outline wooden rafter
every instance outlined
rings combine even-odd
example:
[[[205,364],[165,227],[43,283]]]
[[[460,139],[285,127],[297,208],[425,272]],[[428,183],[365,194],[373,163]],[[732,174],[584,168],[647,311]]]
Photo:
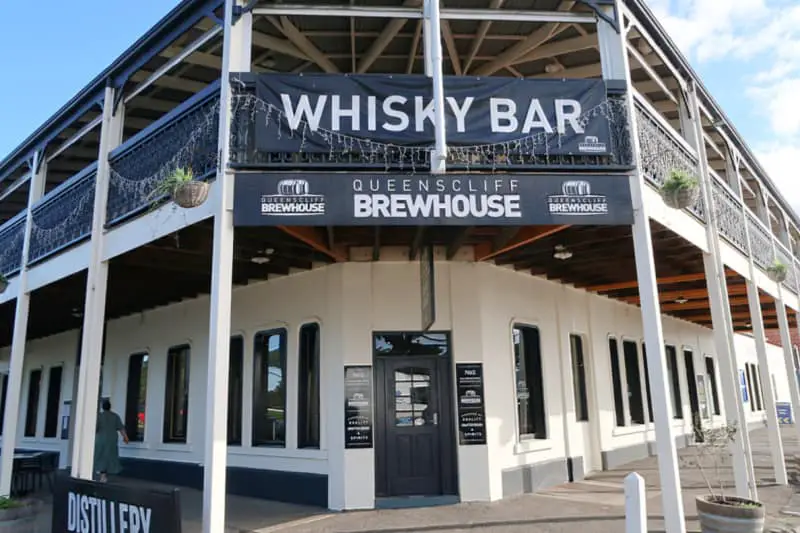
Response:
[[[633,289],[638,287],[638,280],[629,281],[597,285],[583,286],[587,291],[594,292],[609,292],[617,290]],[[658,285],[665,285],[689,282],[703,281],[707,278],[704,272],[665,277],[660,277],[656,280]],[[726,276],[730,278],[740,275],[732,270],[726,270]]]
[[[307,38],[289,19],[287,16],[281,16],[278,20],[273,17],[266,18],[298,49],[310,59],[314,61],[321,69],[327,73],[340,73],[338,67]]]
[[[501,247],[490,246],[476,245],[476,261],[484,261],[539,240],[564,230],[570,227],[569,225],[549,225],[545,226],[529,226],[521,228],[511,240]]]
[[[486,38],[492,23],[490,20],[485,20],[480,22],[477,31],[471,44],[463,70],[464,74],[467,74],[485,38]],[[505,0],[491,0],[490,5],[490,9],[499,9]]]
[[[356,69],[357,73],[365,73],[370,67],[381,55],[388,45],[397,35],[402,29],[408,21],[408,19],[402,19],[394,18],[389,21],[379,35],[372,43],[367,51],[361,58]],[[421,0],[406,0],[402,3],[404,7],[416,7],[421,4]],[[415,49],[411,54],[416,54]]]
[[[422,25],[422,20],[417,21],[415,32],[412,39],[412,43],[408,57],[406,72],[408,74],[412,74],[414,66],[418,49],[420,44],[422,33],[423,23]]]
[[[444,19],[441,23],[442,36],[450,58],[454,73],[459,76],[463,73],[457,48],[454,40],[449,21]]]
[[[325,244],[323,236],[314,228],[308,227],[278,226],[278,228],[287,234],[304,243],[316,250],[330,257],[337,262],[342,262],[347,260],[346,256],[341,252],[330,248]]]

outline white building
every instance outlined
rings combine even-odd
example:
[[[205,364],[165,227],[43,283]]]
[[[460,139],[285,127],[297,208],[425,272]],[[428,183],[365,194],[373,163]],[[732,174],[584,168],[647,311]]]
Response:
[[[206,489],[206,531],[216,531],[224,509],[223,491],[342,509],[364,509],[420,502],[490,501],[540,489],[657,453],[670,532],[683,520],[675,450],[695,440],[697,428],[730,422],[769,427],[778,482],[786,482],[775,402],[799,405],[789,338],[798,312],[798,218],[641,0],[582,2],[544,0],[502,9],[406,2],[402,6],[253,3],[226,11],[221,0],[185,0],[0,164],[0,270],[10,281],[0,298],[2,360],[9,364],[3,383],[4,431],[0,491],[9,491],[11,448],[54,450],[77,477],[90,477],[96,396],[108,398],[125,423],[132,443],[121,446],[126,475]],[[505,216],[456,221],[457,200],[443,218],[392,219],[407,204],[390,196],[444,178],[456,195],[479,182],[499,185]],[[186,210],[152,193],[177,167],[211,183],[208,201]],[[388,132],[377,120],[401,119],[382,106],[396,90],[412,98],[420,86],[435,105],[409,114],[427,129]],[[377,180],[389,199],[377,222],[358,220],[347,208],[354,179]],[[668,208],[658,191],[673,169],[696,177],[702,193],[688,209]],[[519,116],[518,129],[503,137],[497,96],[519,104],[515,84],[541,94],[542,110]],[[296,124],[278,94],[340,95],[315,127],[313,110]],[[732,446],[738,494],[755,498],[746,433]],[[279,216],[292,195],[325,211],[319,223]],[[547,109],[547,101],[589,102],[599,86],[602,97],[578,116],[574,106]],[[764,343],[764,329],[779,328],[785,349]],[[776,283],[768,268],[777,260],[786,267],[786,281]],[[470,115],[461,97],[471,90],[478,113]],[[565,214],[577,201],[600,211]],[[546,118],[567,133],[546,133]]]

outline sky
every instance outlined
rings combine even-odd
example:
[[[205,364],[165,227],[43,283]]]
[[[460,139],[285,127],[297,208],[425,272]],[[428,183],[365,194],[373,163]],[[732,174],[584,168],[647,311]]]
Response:
[[[796,180],[800,158],[800,0],[648,0],[654,11],[714,96],[795,210],[800,214],[800,183]],[[164,15],[177,4],[179,0],[46,0],[36,4],[34,17],[27,2],[6,2],[0,38],[0,70],[4,82],[0,86],[0,159],[9,153]]]

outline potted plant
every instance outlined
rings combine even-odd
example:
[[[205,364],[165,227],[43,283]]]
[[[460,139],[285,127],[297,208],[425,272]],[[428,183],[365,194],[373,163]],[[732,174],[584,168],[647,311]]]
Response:
[[[662,197],[668,206],[675,209],[683,209],[691,206],[696,202],[698,194],[698,183],[696,179],[688,173],[677,169],[673,169],[660,189]]]
[[[769,277],[774,281],[778,283],[782,282],[786,279],[787,275],[787,267],[783,263],[776,259],[772,265],[768,266],[766,270]]]
[[[8,285],[8,280],[1,272],[0,275],[0,294],[2,294],[6,289]]]
[[[169,195],[174,203],[184,208],[193,208],[202,205],[206,200],[208,196],[209,186],[207,182],[194,180],[192,169],[177,168],[157,185],[151,194],[151,197],[155,198],[165,195]]]
[[[684,459],[687,466],[697,469],[701,473],[710,494],[696,497],[696,507],[702,533],[715,533],[723,531],[736,531],[742,533],[760,533],[764,530],[765,516],[765,508],[762,502],[726,495],[720,473],[726,459],[730,455],[728,447],[735,438],[737,431],[736,424],[702,430],[702,442],[694,446],[695,454]],[[710,467],[717,479],[712,483],[705,471]]]
[[[36,533],[37,529],[37,516],[40,512],[41,503],[35,500],[22,500],[7,498],[0,498],[0,533]]]

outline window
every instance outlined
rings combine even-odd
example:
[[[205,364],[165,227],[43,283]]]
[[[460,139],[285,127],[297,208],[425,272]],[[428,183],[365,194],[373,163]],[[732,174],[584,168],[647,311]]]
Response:
[[[189,407],[188,394],[189,396],[190,346],[182,346],[169,348],[167,359],[167,373],[165,397],[165,411],[163,433],[163,441],[169,443],[185,443],[187,439],[188,411]]]
[[[286,405],[286,330],[280,329],[255,334],[254,361],[253,445],[285,445]]]
[[[752,411],[756,411],[756,404],[754,395],[753,391],[752,378],[751,366],[748,362],[745,365],[745,373],[744,371],[746,385],[749,399],[749,403]]]
[[[512,332],[512,337],[514,348],[516,383],[516,390],[519,424],[518,429],[520,439],[547,439],[540,341],[539,328],[528,326],[514,325]]]
[[[298,448],[319,448],[320,444],[320,334],[319,324],[312,323],[301,326],[299,337],[299,381],[298,404]]]
[[[227,439],[228,445],[242,445],[242,415],[243,393],[243,362],[244,340],[241,336],[236,336],[231,338],[230,342],[229,363],[228,406],[228,420]]]
[[[763,410],[762,398],[762,394],[760,386],[760,382],[758,372],[758,366],[755,364],[751,364],[750,366],[752,377],[753,388],[754,396],[754,400],[756,407],[756,409],[760,411]]]
[[[671,385],[672,391],[673,417],[676,419],[683,419],[682,402],[680,383],[680,376],[678,368],[677,354],[675,346],[666,346],[665,349],[667,360],[667,369]]]
[[[24,433],[24,437],[34,437],[36,433],[38,418],[39,401],[42,370],[33,370],[30,374],[27,403],[26,418]]]
[[[572,366],[573,387],[575,404],[576,421],[589,421],[585,364],[583,350],[583,338],[577,335],[570,335],[570,339]]]
[[[708,375],[709,383],[710,383],[714,414],[719,415],[721,414],[720,405],[718,394],[717,384],[714,361],[712,357],[706,356],[705,360],[706,366],[706,371]]]
[[[61,399],[61,393],[63,369],[62,366],[51,367],[49,372],[48,389],[46,404],[44,438],[56,438],[59,426],[59,411]]]
[[[125,415],[125,428],[130,441],[140,442],[144,441],[148,366],[149,356],[145,353],[130,355],[128,367]]]
[[[2,374],[2,395],[0,398],[0,435],[2,435],[3,430],[5,410],[6,404],[6,399],[8,388],[8,374]]]
[[[625,426],[624,399],[618,351],[618,344],[616,338],[609,337],[609,348],[614,396],[616,425],[619,427]]]
[[[645,424],[644,409],[642,401],[642,392],[639,367],[639,361],[637,343],[630,341],[623,341],[623,352],[627,382],[628,398],[631,422],[634,424]]]
[[[641,345],[642,351],[643,369],[644,373],[645,383],[645,388],[647,405],[648,421],[651,422],[654,420],[650,384],[648,364],[646,350],[646,346],[643,341]]]

